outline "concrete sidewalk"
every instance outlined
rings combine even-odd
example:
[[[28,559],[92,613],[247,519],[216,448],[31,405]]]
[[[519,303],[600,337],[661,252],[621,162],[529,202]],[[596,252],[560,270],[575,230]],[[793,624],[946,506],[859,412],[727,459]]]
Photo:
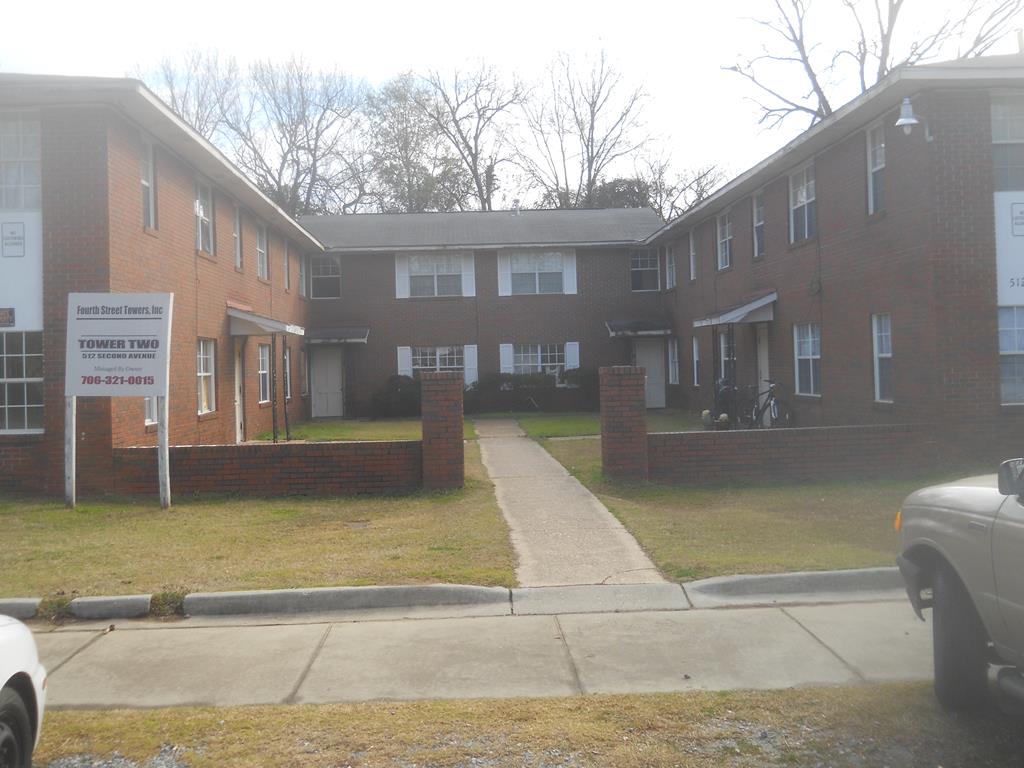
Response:
[[[510,527],[512,543],[518,556],[517,579],[522,586],[659,583],[664,580],[637,542],[593,494],[567,472],[563,466],[534,441],[527,438],[513,419],[482,419],[474,421],[484,464],[496,490],[496,497]]]
[[[36,626],[39,650],[50,671],[49,704],[54,707],[133,707],[347,702],[385,698],[402,699],[543,696],[566,696],[590,693],[634,693],[783,687],[927,678],[931,675],[930,627],[916,620],[906,601],[785,607],[529,615],[487,615],[500,609],[486,606],[442,607],[280,617],[230,617],[187,619],[174,622],[128,621],[105,633],[106,624],[75,624],[57,629]]]

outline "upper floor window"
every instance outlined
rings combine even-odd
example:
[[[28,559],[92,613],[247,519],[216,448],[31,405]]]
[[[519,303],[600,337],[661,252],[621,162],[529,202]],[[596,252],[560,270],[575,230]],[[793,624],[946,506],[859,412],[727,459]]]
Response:
[[[339,257],[331,255],[312,255],[310,267],[311,277],[311,287],[310,296],[315,299],[332,298],[341,298],[341,270]]]
[[[1024,190],[1024,96],[994,96],[992,97],[991,110],[993,171],[993,185],[995,191],[1017,191]]]
[[[269,280],[268,233],[266,225],[258,224],[257,229],[256,247],[257,253],[257,276],[262,279]]]
[[[636,250],[631,252],[630,268],[631,272],[631,291],[656,291],[660,289],[660,273],[658,252],[653,250]]]
[[[696,245],[693,231],[688,232],[689,271],[689,279],[691,282],[697,280],[697,260]]]
[[[891,332],[891,316],[887,314],[877,314],[872,316],[873,337],[874,375],[874,400],[881,402],[893,402],[893,362]]]
[[[676,269],[676,264],[675,251],[673,245],[665,245],[666,259],[666,288],[671,289],[675,287],[677,282]]]
[[[154,158],[155,152],[154,146],[150,142],[143,140],[140,177],[141,177],[143,228],[152,229],[156,227],[155,186],[155,162]]]
[[[816,233],[816,199],[814,165],[810,164],[790,176],[790,221],[791,243],[813,237]]]
[[[291,286],[290,265],[290,253],[287,240],[285,240],[283,246],[283,281],[285,291],[290,290]]]
[[[196,249],[209,254],[214,254],[214,209],[212,188],[208,185],[197,181],[195,200],[196,234]]]
[[[42,332],[14,332],[0,332],[0,434],[10,433],[43,432],[43,361]]]
[[[41,131],[39,119],[31,117],[27,114],[12,113],[0,117],[0,210],[41,210]]]
[[[462,296],[462,256],[453,254],[414,254],[409,256],[409,295],[413,297],[429,297]]]
[[[236,204],[235,208],[232,233],[235,268],[241,270],[243,266],[242,222],[242,216],[241,207]]]
[[[564,281],[564,268],[561,254],[557,252],[541,252],[537,253],[519,253],[510,255],[511,285],[512,295],[529,294],[556,294],[563,293]]]
[[[718,248],[717,251],[717,267],[720,271],[731,266],[732,258],[733,235],[731,217],[731,212],[727,212],[717,217]]]
[[[412,347],[412,366],[414,378],[421,371],[464,371],[464,351],[462,346],[440,346],[438,347]]]
[[[820,375],[821,352],[820,345],[820,326],[815,323],[794,325],[795,383],[795,392],[799,394],[819,396],[821,392]]]
[[[753,196],[752,202],[753,240],[753,258],[760,258],[765,255],[764,210],[764,200],[763,193],[758,193]]]
[[[216,410],[215,361],[215,341],[210,339],[199,339],[197,343],[197,377],[198,413],[203,414]]]
[[[885,168],[886,167],[884,125],[879,125],[867,130],[868,184],[868,214],[874,214],[885,209]]]
[[[309,257],[303,254],[299,256],[298,262],[299,295],[305,297],[308,295],[308,267]]]

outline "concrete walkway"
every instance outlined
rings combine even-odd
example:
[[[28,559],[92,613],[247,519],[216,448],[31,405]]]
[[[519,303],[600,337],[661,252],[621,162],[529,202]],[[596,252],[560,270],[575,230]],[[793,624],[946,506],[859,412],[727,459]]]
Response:
[[[482,419],[474,421],[484,464],[495,487],[497,500],[511,529],[511,537],[519,562],[516,573],[519,583],[524,586],[657,583],[665,581],[636,541],[593,494],[567,472],[563,466],[534,441],[526,437],[514,419]]]
[[[49,707],[136,707],[341,702],[386,699],[505,697],[773,688],[930,678],[931,671],[930,631],[903,601],[704,610],[679,610],[509,615],[507,607],[479,606],[370,611],[318,616],[193,618],[170,622],[128,621],[105,633],[108,623],[74,624],[56,629],[36,624],[38,647],[49,672]]]

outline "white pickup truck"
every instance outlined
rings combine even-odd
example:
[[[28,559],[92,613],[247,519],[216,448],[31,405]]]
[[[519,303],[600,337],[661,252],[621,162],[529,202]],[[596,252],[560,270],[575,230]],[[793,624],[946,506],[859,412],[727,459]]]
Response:
[[[905,500],[895,523],[901,537],[901,554],[897,559],[914,611],[923,619],[922,609],[932,607],[934,651],[935,692],[941,704],[949,709],[970,709],[983,705],[989,693],[989,665],[998,665],[998,689],[1013,699],[1024,701],[1024,560],[1024,458],[1003,462],[997,475],[974,477],[918,490]]]

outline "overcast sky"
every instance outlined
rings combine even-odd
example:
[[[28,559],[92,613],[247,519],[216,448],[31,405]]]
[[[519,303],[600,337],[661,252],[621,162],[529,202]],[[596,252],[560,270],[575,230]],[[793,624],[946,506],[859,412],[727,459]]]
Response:
[[[760,128],[751,85],[721,68],[757,53],[766,40],[764,31],[748,19],[769,12],[769,0],[605,2],[598,0],[517,0],[513,2],[390,0],[357,3],[335,0],[293,2],[181,0],[159,4],[122,0],[45,0],[33,3],[4,3],[0,64],[2,71],[117,76],[150,68],[163,57],[177,58],[183,50],[215,48],[244,62],[264,58],[282,60],[299,53],[316,67],[337,68],[375,85],[405,70],[451,70],[483,59],[505,73],[528,81],[538,79],[559,51],[580,59],[603,50],[630,82],[641,84],[650,96],[644,112],[649,130],[663,139],[678,167],[717,162],[731,177],[783,145],[807,125],[796,120],[776,130]],[[829,43],[850,31],[849,17],[825,15],[830,0],[816,0],[815,33]],[[967,0],[916,0],[926,17],[907,17],[907,32],[935,17],[944,8],[962,6]],[[1015,52],[1016,38],[1006,40],[996,52]]]

